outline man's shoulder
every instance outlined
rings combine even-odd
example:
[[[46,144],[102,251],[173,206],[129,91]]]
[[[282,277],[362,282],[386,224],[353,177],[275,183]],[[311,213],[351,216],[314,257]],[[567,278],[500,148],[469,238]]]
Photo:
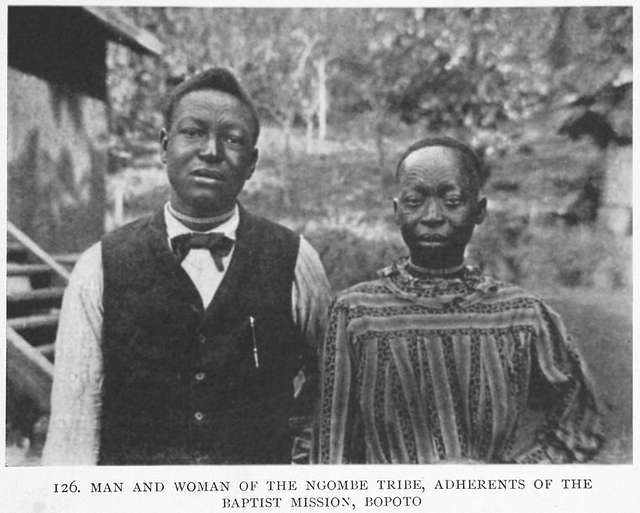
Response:
[[[166,240],[166,230],[162,216],[162,212],[158,211],[148,214],[127,223],[105,234],[101,240],[103,263],[105,267],[121,266],[125,262],[135,265],[149,256],[150,241]]]
[[[149,213],[126,223],[106,233],[102,238],[103,243],[106,241],[117,240],[123,238],[131,237],[137,234],[142,230],[147,228],[155,213]]]
[[[241,208],[240,214],[242,223],[242,217],[253,226],[265,231],[272,233],[275,235],[299,238],[299,235],[291,229],[277,222],[256,214]]]
[[[240,223],[237,235],[238,238],[245,237],[269,252],[279,252],[291,253],[295,256],[298,252],[301,238],[299,234],[281,224],[263,217],[241,209],[240,214]]]
[[[101,249],[102,245],[100,240],[81,253],[76,262],[70,277],[69,288],[79,290],[96,288],[102,282],[102,256]]]

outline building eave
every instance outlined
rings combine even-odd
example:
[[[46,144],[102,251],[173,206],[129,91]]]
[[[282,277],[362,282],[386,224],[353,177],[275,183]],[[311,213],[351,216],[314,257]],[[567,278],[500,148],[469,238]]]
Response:
[[[89,6],[81,7],[104,25],[109,35],[109,39],[129,47],[136,51],[156,56],[160,55],[163,51],[163,44],[153,35],[147,31],[136,26],[126,17],[121,14],[117,9],[112,9],[105,7]]]

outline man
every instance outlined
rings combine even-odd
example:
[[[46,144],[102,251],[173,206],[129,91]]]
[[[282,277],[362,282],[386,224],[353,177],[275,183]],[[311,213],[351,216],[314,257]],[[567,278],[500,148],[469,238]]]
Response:
[[[516,287],[496,281],[464,263],[464,252],[475,228],[485,217],[487,200],[478,196],[482,180],[480,163],[470,147],[448,137],[422,140],[409,148],[398,163],[396,181],[395,218],[411,255],[382,270],[377,280],[356,285],[340,294],[332,307],[325,338],[318,443],[318,461],[325,463],[545,462],[582,462],[594,455],[601,442],[595,397],[577,349],[567,337],[561,318],[542,301]],[[537,407],[547,413],[535,436],[523,418]]]
[[[310,391],[300,391],[300,369],[313,370],[314,341],[321,335],[329,296],[328,283],[317,254],[305,240],[283,227],[250,214],[237,204],[236,198],[254,171],[258,156],[259,121],[252,102],[229,70],[211,69],[186,80],[168,95],[161,141],[171,190],[170,200],[162,210],[111,232],[82,255],[77,264],[64,297],[57,340],[51,419],[43,459],[45,464],[280,463],[291,461],[292,439],[289,417],[304,413],[304,404],[294,403]]]

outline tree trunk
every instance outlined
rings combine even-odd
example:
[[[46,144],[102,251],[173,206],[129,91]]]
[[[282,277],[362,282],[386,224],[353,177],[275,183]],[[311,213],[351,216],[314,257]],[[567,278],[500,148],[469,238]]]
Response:
[[[326,58],[323,54],[319,60],[316,67],[317,71],[318,87],[318,140],[323,143],[326,139],[328,103],[328,94],[326,84],[327,77],[326,76]]]
[[[375,123],[376,135],[376,147],[378,155],[378,164],[380,168],[383,168],[385,163],[384,138],[385,120],[384,115],[378,114],[378,118]]]
[[[557,23],[554,35],[549,45],[548,51],[548,55],[551,66],[556,70],[561,69],[568,65],[571,58],[571,50],[569,46],[568,29],[568,20],[571,10],[566,7],[554,9],[554,13],[557,17]]]
[[[288,166],[291,161],[292,156],[291,145],[291,139],[294,119],[295,117],[295,112],[292,111],[287,113],[282,123],[282,127],[284,136],[284,151],[285,159]]]
[[[306,154],[311,154],[313,150],[313,112],[306,112],[305,117],[306,131],[305,146],[305,150]]]
[[[284,144],[284,152],[287,162],[291,159],[291,126],[287,123],[283,124]]]

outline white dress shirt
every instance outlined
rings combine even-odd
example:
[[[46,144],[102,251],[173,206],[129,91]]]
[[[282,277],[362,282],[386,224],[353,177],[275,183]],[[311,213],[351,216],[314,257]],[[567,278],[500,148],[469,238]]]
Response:
[[[235,248],[235,243],[229,254],[222,258],[223,270],[219,271],[208,248],[192,248],[183,260],[181,265],[192,281],[201,297],[204,310],[209,305],[226,273]],[[170,213],[167,202],[164,211],[164,215],[167,232],[167,240],[170,248],[172,238],[184,234],[192,233],[193,231],[184,225]],[[236,232],[239,222],[239,211],[236,205],[230,218],[211,230],[199,233],[221,233],[236,243]]]

